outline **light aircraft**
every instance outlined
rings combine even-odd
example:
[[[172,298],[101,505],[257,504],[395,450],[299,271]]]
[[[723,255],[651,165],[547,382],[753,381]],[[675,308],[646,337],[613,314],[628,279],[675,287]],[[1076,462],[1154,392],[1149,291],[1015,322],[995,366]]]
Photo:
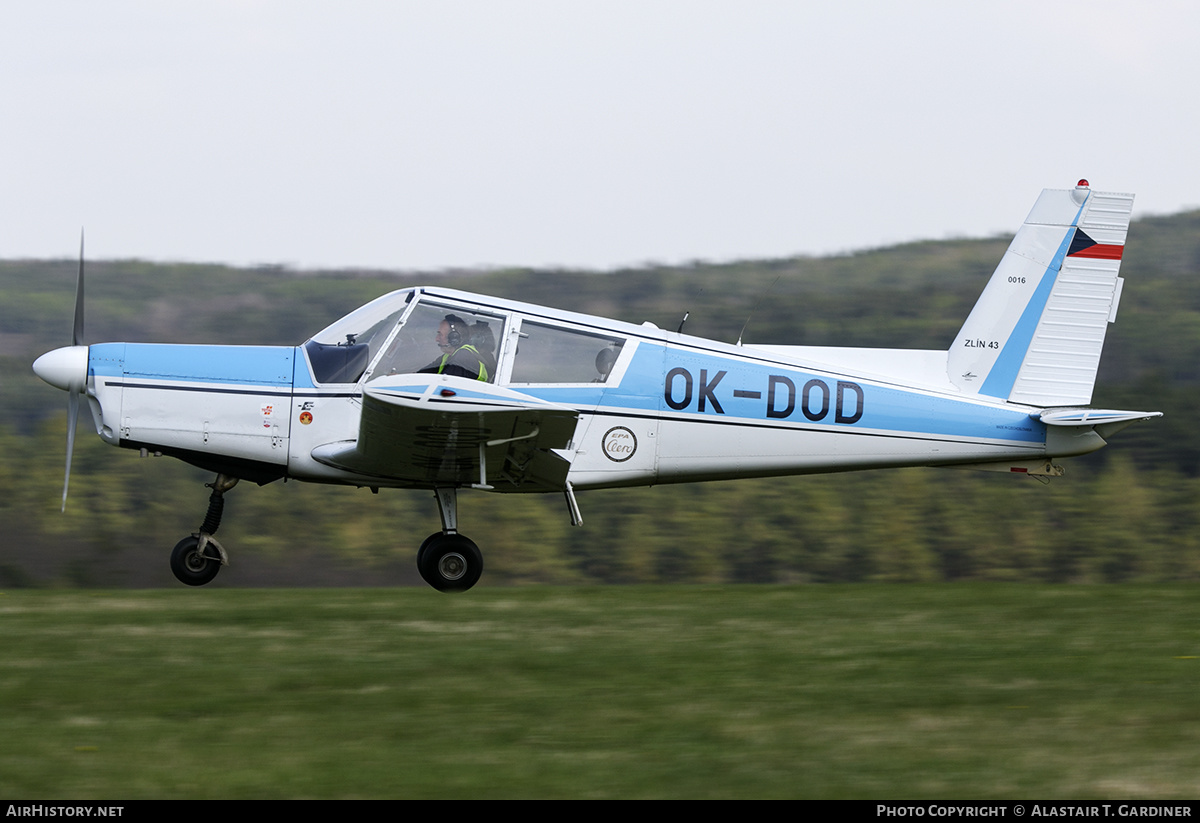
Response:
[[[116,446],[175,457],[215,474],[208,512],[199,531],[181,540],[170,555],[177,579],[194,587],[210,582],[229,558],[216,538],[225,495],[241,478],[262,484],[283,478],[320,483],[433,490],[443,527],[420,545],[416,562],[423,578],[439,591],[465,591],[477,582],[484,566],[480,549],[458,530],[458,491],[465,488],[505,493],[563,493],[572,523],[582,523],[576,490],[910,466],[959,466],[1045,477],[1063,474],[1055,459],[1096,451],[1116,430],[1161,413],[1089,409],[1107,325],[1115,319],[1123,280],[1118,276],[1134,196],[1096,191],[1083,179],[1072,189],[1043,191],[948,351],[728,344],[661,329],[435,287],[408,288],[381,296],[295,347],[110,343],[83,345],[83,254],[81,249],[73,344],[42,355],[32,368],[44,381],[70,392],[64,509],[80,398],[86,396],[100,439]]]

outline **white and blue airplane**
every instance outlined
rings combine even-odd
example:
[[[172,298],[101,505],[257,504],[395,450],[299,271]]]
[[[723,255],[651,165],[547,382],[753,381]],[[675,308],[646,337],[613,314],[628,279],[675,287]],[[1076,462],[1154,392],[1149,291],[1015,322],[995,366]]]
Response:
[[[225,495],[241,478],[262,484],[283,478],[319,483],[433,490],[443,526],[421,544],[416,561],[423,579],[441,591],[467,590],[478,581],[484,564],[478,546],[458,531],[458,490],[564,494],[572,523],[582,523],[576,490],[912,466],[958,466],[1038,476],[1062,475],[1057,459],[1093,452],[1126,425],[1161,413],[1088,409],[1108,323],[1115,319],[1123,280],[1118,276],[1134,196],[1093,191],[1083,179],[1074,189],[1043,191],[948,351],[727,344],[675,332],[437,287],[392,291],[342,318],[297,347],[83,343],[82,249],[73,344],[42,355],[32,368],[44,381],[70,392],[65,504],[79,399],[86,396],[100,439],[119,447],[172,456],[216,474],[207,515],[199,531],[181,540],[170,556],[176,578],[194,587],[212,581],[229,555],[215,538]]]

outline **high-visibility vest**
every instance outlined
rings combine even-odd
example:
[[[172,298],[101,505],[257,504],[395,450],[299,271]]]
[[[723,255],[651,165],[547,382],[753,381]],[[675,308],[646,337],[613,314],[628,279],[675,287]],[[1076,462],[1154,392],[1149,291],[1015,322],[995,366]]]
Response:
[[[479,372],[477,379],[486,382],[488,378],[488,372],[485,364],[477,349],[473,346],[468,344],[460,347],[453,352],[443,355],[437,373],[442,373],[449,359],[460,350],[467,350],[476,355],[478,359]]]

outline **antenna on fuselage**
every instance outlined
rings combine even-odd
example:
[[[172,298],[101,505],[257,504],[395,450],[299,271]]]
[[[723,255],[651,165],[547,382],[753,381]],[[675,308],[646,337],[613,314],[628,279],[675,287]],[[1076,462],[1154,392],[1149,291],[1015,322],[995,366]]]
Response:
[[[736,345],[740,347],[744,344],[742,341],[744,332],[750,321],[753,315],[761,306],[763,302],[778,282],[782,275],[782,271],[775,279],[767,290],[762,295],[748,316],[737,338]]]
[[[679,325],[677,329],[677,333],[682,333],[683,327],[690,315],[690,311],[685,311],[684,316]]]

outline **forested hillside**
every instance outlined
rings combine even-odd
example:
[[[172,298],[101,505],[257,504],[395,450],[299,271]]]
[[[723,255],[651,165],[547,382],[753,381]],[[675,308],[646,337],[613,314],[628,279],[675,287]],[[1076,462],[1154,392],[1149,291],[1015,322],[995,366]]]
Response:
[[[1166,418],[1132,427],[1095,455],[1066,461],[1068,475],[1048,485],[1000,474],[928,469],[583,493],[584,527],[572,529],[562,498],[463,494],[459,510],[464,532],[478,536],[488,565],[483,584],[535,582],[934,580],[981,579],[1070,581],[1200,579],[1200,435],[1191,421],[1200,396],[1200,212],[1134,221],[1122,268],[1126,283],[1117,324],[1110,328],[1093,405],[1165,411]],[[733,342],[744,326],[746,343],[947,348],[1005,249],[1008,238],[916,243],[836,257],[661,266],[606,272],[507,270],[448,272],[296,271],[283,267],[238,268],[125,261],[88,263],[87,340],[296,344],[357,305],[396,287],[433,283],[675,329],[688,311],[687,332]],[[0,585],[175,585],[165,559],[176,540],[199,527],[207,500],[207,474],[169,459],[148,459],[106,446],[81,422],[67,513],[59,514],[65,440],[66,396],[33,377],[29,365],[40,352],[69,343],[76,260],[0,262],[0,506],[5,524],[0,553]],[[244,484],[229,494],[221,536],[233,553],[233,565],[214,585],[415,583],[414,549],[439,523],[430,493],[356,490],[278,483],[262,488]]]

